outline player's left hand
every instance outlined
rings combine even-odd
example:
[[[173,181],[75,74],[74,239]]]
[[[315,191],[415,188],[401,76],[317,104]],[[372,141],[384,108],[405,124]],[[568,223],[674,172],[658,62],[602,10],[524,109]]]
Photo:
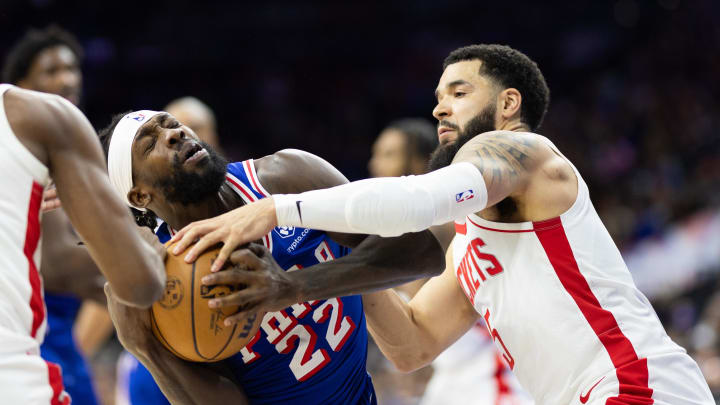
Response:
[[[61,207],[61,202],[57,194],[56,186],[52,185],[43,191],[43,199],[41,203],[41,211],[46,212],[54,210]]]
[[[186,255],[184,259],[187,263],[191,263],[203,252],[210,247],[222,242],[223,246],[220,251],[218,256],[214,261],[210,271],[216,272],[220,270],[231,253],[240,245],[260,239],[274,228],[277,224],[274,201],[272,196],[233,210],[219,216],[205,220],[193,222],[182,229],[170,240],[171,244],[177,242],[172,253],[178,255],[194,242],[198,240]]]
[[[243,318],[249,312],[278,311],[298,302],[299,290],[287,273],[277,264],[270,252],[263,246],[256,244],[250,244],[247,248],[239,249],[233,252],[230,257],[232,267],[203,277],[202,283],[206,285],[215,285],[219,284],[230,285],[245,285],[245,288],[223,297],[213,299],[209,301],[209,307],[214,308],[233,306],[240,306],[239,312],[225,319],[225,325],[228,326],[236,323]]]

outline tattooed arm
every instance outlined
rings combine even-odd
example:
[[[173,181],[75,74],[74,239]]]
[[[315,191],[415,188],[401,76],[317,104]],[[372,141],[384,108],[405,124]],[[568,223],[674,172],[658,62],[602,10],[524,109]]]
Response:
[[[475,137],[462,146],[455,156],[453,163],[468,162],[474,164],[482,175],[485,182],[488,196],[487,207],[491,207],[509,197],[515,201],[518,209],[516,220],[525,221],[535,221],[549,218],[559,215],[571,206],[577,194],[577,183],[571,166],[538,134],[508,131],[492,131]]]
[[[215,264],[220,266],[236,246],[257,239],[279,225],[294,226],[337,232],[377,234],[383,236],[397,236],[404,233],[421,231],[431,226],[449,222],[486,209],[509,197],[514,200],[517,211],[510,221],[533,221],[551,218],[560,214],[571,206],[577,194],[577,183],[571,166],[538,134],[507,131],[493,131],[476,136],[460,148],[451,166],[423,175],[398,178],[379,178],[363,180],[327,189],[310,191],[299,194],[277,195],[229,212],[218,217],[190,224],[175,236],[173,240],[180,240],[177,254],[199,237],[200,239],[185,260],[190,261],[206,247],[223,241],[224,246]]]

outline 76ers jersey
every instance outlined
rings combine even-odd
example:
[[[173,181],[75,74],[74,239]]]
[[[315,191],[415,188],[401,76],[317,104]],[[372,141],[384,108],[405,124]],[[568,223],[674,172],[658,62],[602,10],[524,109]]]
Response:
[[[369,404],[375,401],[371,379],[366,370],[367,333],[361,297],[351,296],[297,304],[280,311],[266,314],[256,335],[241,352],[225,361],[232,369],[239,383],[253,404]],[[306,267],[346,255],[350,250],[335,243],[323,232],[303,228],[277,227],[261,241],[268,248],[279,265],[287,271],[301,271]],[[228,164],[226,181],[248,204],[270,195],[258,181],[253,160]],[[157,234],[163,242],[171,236],[164,226]]]
[[[572,207],[561,216],[541,222],[507,223],[490,222],[475,215],[467,216],[464,222],[456,222],[456,235],[453,245],[454,263],[459,284],[486,323],[495,344],[522,384],[540,404],[715,404],[696,363],[668,337],[646,297],[637,289],[619,252],[592,205],[586,185],[575,168],[579,193]],[[542,137],[556,152],[554,145]]]

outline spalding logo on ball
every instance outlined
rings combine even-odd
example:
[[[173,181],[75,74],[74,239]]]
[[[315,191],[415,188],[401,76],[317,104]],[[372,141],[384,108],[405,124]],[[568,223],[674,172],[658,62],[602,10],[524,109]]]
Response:
[[[217,257],[219,249],[209,250],[204,253],[192,264],[185,263],[182,256],[176,256],[170,253],[172,245],[166,245],[168,252],[166,264],[167,278],[165,294],[161,300],[153,304],[151,311],[151,322],[153,333],[164,346],[178,357],[191,361],[210,362],[222,360],[235,354],[243,348],[257,333],[263,314],[248,313],[240,322],[229,327],[223,326],[225,318],[237,312],[239,307],[209,308],[207,300],[228,295],[243,287],[223,285],[207,286],[200,282],[203,276],[210,274],[211,263]]]

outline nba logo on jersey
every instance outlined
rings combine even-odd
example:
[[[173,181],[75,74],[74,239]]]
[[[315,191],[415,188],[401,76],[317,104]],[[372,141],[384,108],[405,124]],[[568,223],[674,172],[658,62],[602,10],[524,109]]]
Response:
[[[282,238],[288,238],[294,236],[295,228],[296,227],[290,226],[279,226],[281,227],[277,227],[273,230]]]
[[[472,199],[474,196],[473,190],[470,189],[457,194],[456,195],[456,202],[458,203]]]

